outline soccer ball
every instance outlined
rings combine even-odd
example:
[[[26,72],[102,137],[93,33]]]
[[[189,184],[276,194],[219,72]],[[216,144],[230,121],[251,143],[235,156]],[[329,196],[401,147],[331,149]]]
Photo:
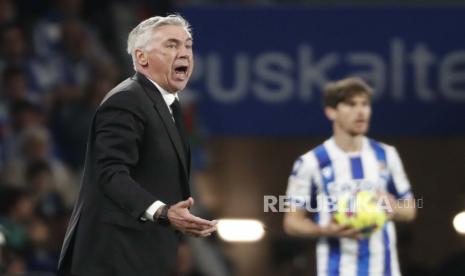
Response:
[[[378,206],[378,199],[375,193],[367,191],[361,191],[354,194],[340,197],[337,203],[337,210],[334,215],[336,222],[342,225],[346,225],[361,231],[367,237],[383,227],[387,220],[386,212]]]

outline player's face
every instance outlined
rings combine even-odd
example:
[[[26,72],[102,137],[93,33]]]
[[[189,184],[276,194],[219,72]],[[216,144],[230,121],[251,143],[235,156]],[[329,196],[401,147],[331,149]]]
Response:
[[[193,42],[191,36],[183,26],[170,25],[157,27],[146,52],[146,62],[145,66],[150,78],[163,88],[170,92],[176,92],[184,89],[192,73],[194,64],[192,48]]]
[[[334,116],[333,120],[337,127],[341,130],[353,136],[362,135],[366,134],[369,128],[369,124],[371,116],[371,105],[370,100],[367,95],[360,94],[362,95],[356,95],[344,102],[339,103],[334,111]]]

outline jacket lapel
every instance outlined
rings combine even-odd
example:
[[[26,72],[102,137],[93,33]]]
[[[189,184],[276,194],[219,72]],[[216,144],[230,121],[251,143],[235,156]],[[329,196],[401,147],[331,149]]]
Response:
[[[185,174],[187,180],[188,178],[188,170],[186,157],[187,153],[184,151],[181,138],[174,122],[171,116],[171,114],[166,103],[158,90],[146,77],[137,72],[133,78],[142,86],[144,91],[149,98],[153,101],[154,107],[160,116],[173,145],[182,164]]]

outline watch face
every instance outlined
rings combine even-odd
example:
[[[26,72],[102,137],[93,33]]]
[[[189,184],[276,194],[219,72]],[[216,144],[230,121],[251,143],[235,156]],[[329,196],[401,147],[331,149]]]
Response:
[[[158,218],[158,222],[162,225],[169,225],[170,223],[167,213],[168,213],[169,206],[166,205],[161,208],[163,208]]]

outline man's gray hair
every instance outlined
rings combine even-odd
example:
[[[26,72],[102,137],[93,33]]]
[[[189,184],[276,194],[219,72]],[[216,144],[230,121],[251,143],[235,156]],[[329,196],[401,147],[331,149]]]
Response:
[[[162,16],[157,16],[149,18],[143,21],[139,24],[129,33],[127,45],[127,52],[132,58],[134,69],[136,69],[136,60],[135,53],[136,49],[141,49],[145,51],[150,50],[147,47],[151,41],[153,34],[153,30],[159,27],[168,25],[172,25],[184,27],[188,33],[192,36],[191,26],[188,21],[181,16],[177,14],[172,14],[164,17]]]

